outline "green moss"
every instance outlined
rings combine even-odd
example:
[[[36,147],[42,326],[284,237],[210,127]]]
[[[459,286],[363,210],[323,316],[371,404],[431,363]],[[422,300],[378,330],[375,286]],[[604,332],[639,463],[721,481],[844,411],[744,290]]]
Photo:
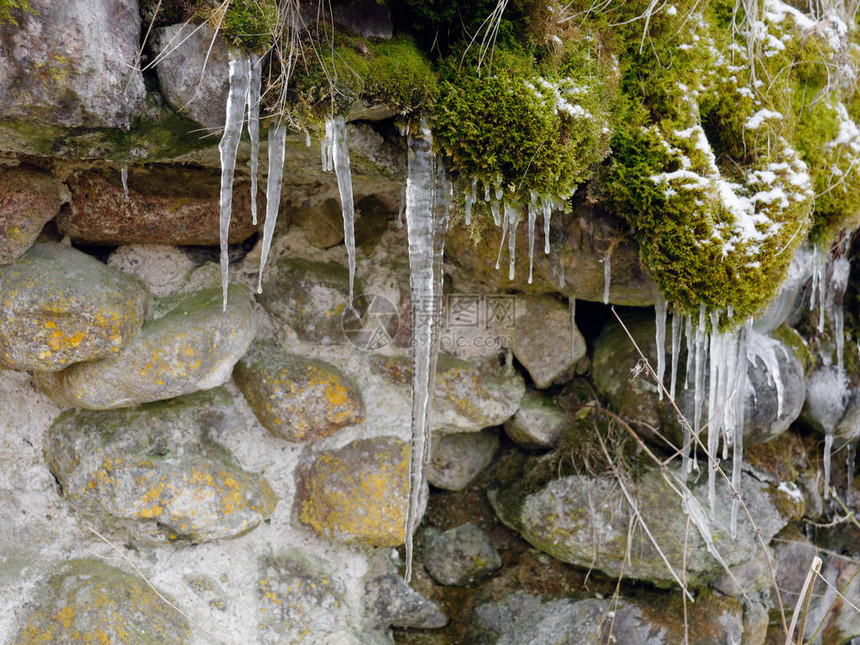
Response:
[[[458,66],[455,60],[448,61],[434,120],[434,132],[439,150],[445,154],[448,167],[467,180],[477,180],[485,187],[505,191],[504,199],[521,203],[529,201],[532,194],[564,199],[590,175],[594,164],[606,155],[606,106],[601,100],[599,79],[586,68],[579,68],[577,77],[553,75],[551,70],[542,67],[529,55],[519,52],[499,50],[495,54],[491,70],[479,76],[472,65]]]
[[[789,347],[801,363],[805,374],[809,374],[816,365],[816,359],[803,337],[793,328],[785,324],[770,333],[773,337]]]
[[[34,12],[28,0],[0,0],[0,25],[7,24],[14,26],[19,25],[15,16],[19,17],[23,12]]]
[[[217,11],[209,19],[216,21],[220,20],[220,33],[233,45],[248,52],[263,53],[270,47],[278,24],[278,4],[273,0],[231,0],[223,12]]]

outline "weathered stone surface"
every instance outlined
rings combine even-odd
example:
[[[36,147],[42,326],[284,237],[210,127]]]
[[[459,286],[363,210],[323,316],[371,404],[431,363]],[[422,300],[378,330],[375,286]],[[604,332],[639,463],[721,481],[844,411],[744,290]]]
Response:
[[[806,390],[801,363],[787,347],[777,340],[752,331],[748,340],[747,363],[747,379],[744,418],[744,446],[753,446],[773,439],[783,433],[800,414]],[[646,371],[633,378],[631,372],[641,358],[619,323],[609,322],[595,342],[592,376],[597,388],[623,416],[656,427],[678,446],[683,441],[683,431],[674,408],[667,399],[658,401],[656,384]],[[637,344],[653,367],[657,366],[654,316],[649,314],[637,315],[626,316],[624,322]],[[676,403],[689,422],[693,420],[694,392],[690,375],[690,387],[685,390],[686,351],[682,350],[678,364]],[[667,368],[662,380],[668,389],[670,385],[669,363],[671,356],[671,339],[667,333]],[[709,377],[706,369],[704,381],[705,401],[703,407],[703,419],[709,418],[707,398]],[[707,427],[700,434],[703,441],[707,439]]]
[[[620,645],[672,645],[685,641],[683,616],[684,608],[676,597],[658,596],[646,599],[621,599],[617,604],[611,599],[588,599],[577,601],[566,599],[548,599],[518,591],[499,602],[489,602],[478,607],[476,612],[480,625],[488,631],[485,642],[492,642],[496,645],[546,644],[561,645],[577,645],[594,642],[611,642]],[[741,607],[738,601],[705,591],[687,606],[688,638],[689,645],[705,645],[741,643],[742,626]]]
[[[183,250],[174,246],[154,245],[128,245],[117,248],[109,257],[107,262],[108,266],[141,279],[154,296],[163,297],[177,293],[187,283],[195,265]]]
[[[490,426],[501,425],[515,413],[525,392],[525,381],[517,372],[504,366],[495,358],[465,361],[440,354],[437,366],[433,402],[433,429],[446,433],[475,432]],[[372,368],[390,382],[405,388],[411,383],[411,362],[408,358],[390,357],[374,357],[371,362]]]
[[[209,606],[219,611],[226,611],[230,604],[229,600],[223,591],[219,583],[210,576],[203,574],[187,574],[182,577],[188,586],[197,596],[206,601]]]
[[[427,482],[438,488],[455,491],[463,489],[482,471],[489,465],[499,445],[498,433],[489,429],[474,433],[443,434],[434,438],[431,444],[431,460],[426,469]]]
[[[56,216],[63,201],[58,183],[47,173],[26,167],[0,168],[0,264],[7,264],[15,261],[33,244],[44,224]]]
[[[344,591],[338,582],[325,572],[325,567],[296,550],[283,555],[261,558],[257,593],[260,621],[259,642],[264,645],[279,645],[283,643],[316,643],[319,636],[335,631],[346,622],[345,605],[343,599]]]
[[[345,426],[362,421],[364,416],[362,399],[359,391],[347,376],[328,363],[288,354],[276,344],[256,342],[234,368],[234,379],[250,404],[261,424],[278,437],[293,441],[301,441],[328,436]]]
[[[220,130],[224,126],[229,85],[228,78],[228,52],[226,40],[219,35],[214,36],[208,26],[176,24],[154,30],[152,34],[152,47],[161,57],[156,69],[161,90],[173,108],[210,130]]]
[[[388,556],[378,551],[371,560],[364,584],[365,600],[365,608],[375,628],[381,630],[390,627],[407,627],[423,629],[435,629],[443,627],[447,622],[447,618],[436,604],[426,599],[405,582]]]
[[[76,241],[92,244],[160,244],[217,246],[219,242],[219,202],[220,180],[218,175],[208,171],[178,168],[154,169],[131,167],[128,173],[128,200],[125,196],[119,173],[106,174],[98,171],[89,171],[73,175],[68,180],[72,198],[72,208],[64,210],[56,220],[61,232]],[[258,228],[251,223],[250,183],[238,180],[234,183],[232,219],[228,239],[230,243],[239,243],[251,236]],[[266,203],[263,193],[258,194],[258,204]]]
[[[502,561],[486,534],[473,524],[469,523],[443,532],[428,526],[425,530],[424,563],[429,574],[440,584],[456,586],[465,585],[488,576],[502,566]]]
[[[645,580],[658,585],[672,585],[674,580],[657,550],[644,533],[634,533],[630,561],[623,565],[628,548],[630,508],[617,482],[610,478],[597,478],[584,475],[574,475],[550,480],[543,486],[524,485],[520,482],[503,489],[490,492],[490,499],[499,518],[537,548],[565,562],[587,568],[593,567],[614,578],[621,574],[629,578]],[[692,527],[687,538],[687,516],[683,511],[680,497],[671,489],[658,470],[649,470],[640,475],[633,490],[641,516],[670,563],[686,562],[687,583],[692,586],[700,586],[717,576],[723,568],[709,552],[699,532]],[[715,519],[709,523],[714,544],[729,567],[761,557],[755,536],[743,514],[739,519],[736,540],[729,536],[730,501],[725,486],[721,483]],[[788,522],[768,496],[765,485],[746,477],[741,486],[746,503],[766,544]],[[691,487],[693,494],[707,506],[706,480]]]
[[[148,296],[145,288],[136,280],[109,268],[88,255],[59,244],[36,244],[13,264],[0,267],[0,367],[13,369],[58,370],[76,362],[95,359],[115,354],[128,344],[143,322]]]
[[[611,274],[609,300],[613,304],[633,306],[648,306],[654,303],[655,287],[649,275],[640,265],[638,250],[615,218],[583,204],[578,204],[572,214],[555,213],[552,218],[551,235],[551,252],[548,256],[536,249],[542,249],[543,239],[538,233],[534,258],[534,277],[532,285],[528,284],[528,253],[518,254],[514,280],[508,280],[508,272],[495,270],[496,255],[501,244],[501,229],[492,227],[485,231],[479,245],[472,242],[467,227],[452,227],[446,240],[446,259],[451,261],[450,271],[455,283],[484,285],[493,294],[515,289],[523,293],[557,293],[583,300],[602,302],[604,291],[604,259],[611,250]],[[517,232],[517,249],[528,249],[527,226],[519,226]]]
[[[259,297],[259,302],[276,320],[290,329],[302,340],[328,345],[341,343],[346,341],[341,325],[343,313],[348,304],[349,284],[347,268],[339,264],[316,262],[292,258],[284,258],[269,268],[263,283],[263,290]],[[355,294],[361,294],[360,284],[356,283]]]
[[[135,65],[139,45],[140,23],[136,0],[80,0],[58,3],[47,0],[30,0],[31,11],[15,13],[18,25],[0,25],[0,42],[4,54],[0,59],[0,119],[20,120],[71,127],[103,127],[128,129],[143,106],[145,93],[142,75]]]
[[[523,448],[532,449],[548,449],[556,446],[567,423],[565,414],[561,409],[552,399],[541,393],[531,390],[527,390],[519,409],[504,425],[505,432],[515,442]]]
[[[309,455],[302,460],[297,470],[297,488],[295,502],[295,510],[298,521],[325,536],[342,542],[359,542],[375,546],[397,546],[404,542],[410,449],[408,443],[391,437],[357,440],[340,449]]]
[[[204,541],[235,536],[249,531],[272,513],[278,500],[260,475],[243,471],[228,450],[210,438],[210,432],[238,426],[241,422],[230,395],[225,390],[216,390],[134,408],[106,411],[68,411],[59,416],[48,431],[45,442],[46,461],[68,500],[77,510],[106,528],[124,531],[128,539],[160,542],[177,540]]]
[[[513,334],[513,354],[526,369],[538,388],[543,389],[567,376],[572,376],[575,365],[586,353],[586,342],[577,328],[570,330],[570,318],[568,306],[552,296],[522,296],[517,298],[517,324]]]
[[[148,320],[124,351],[108,358],[75,365],[60,372],[40,375],[38,381],[44,392],[61,405],[92,409],[107,409],[166,399],[219,386],[227,381],[236,362],[245,354],[256,333],[250,291],[242,285],[230,285],[227,312],[222,312],[222,293],[220,287],[204,289],[191,295],[166,298],[154,304],[158,317]]]
[[[341,243],[344,239],[342,211],[339,201],[334,198],[327,198],[314,208],[310,200],[305,200],[298,206],[285,213],[286,218],[297,223],[302,229],[308,241],[315,246],[322,248],[329,248]]]
[[[366,38],[389,39],[393,37],[393,26],[390,7],[386,5],[381,5],[373,0],[344,0],[344,1],[332,4],[329,10],[335,26],[352,32]],[[302,18],[306,23],[311,24],[319,19],[319,13],[316,7],[312,5],[303,5]]]
[[[137,645],[177,645],[190,643],[190,630],[187,620],[161,598],[166,596],[161,591],[157,592],[138,576],[130,574],[95,559],[79,559],[68,562],[44,584],[21,620],[21,627],[11,642],[15,645],[34,645],[38,643],[125,643]]]

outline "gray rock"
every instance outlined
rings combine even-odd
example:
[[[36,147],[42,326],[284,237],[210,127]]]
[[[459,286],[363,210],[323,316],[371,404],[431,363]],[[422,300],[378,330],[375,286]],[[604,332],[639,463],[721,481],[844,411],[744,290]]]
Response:
[[[230,604],[227,596],[217,581],[210,576],[203,574],[187,574],[182,577],[188,586],[197,596],[205,601],[208,606],[222,612],[227,610]]]
[[[496,357],[467,361],[440,354],[437,366],[433,402],[433,429],[444,433],[475,432],[487,427],[501,425],[516,412],[525,393],[525,382],[515,370],[502,366]],[[371,368],[391,383],[400,386],[406,393],[411,382],[411,361],[405,357],[372,357]]]
[[[0,367],[12,369],[59,370],[73,363],[115,355],[130,342],[143,323],[148,297],[147,291],[139,281],[107,267],[90,256],[62,244],[36,244],[12,265],[0,266]]]
[[[230,285],[226,312],[222,311],[222,292],[220,287],[204,289],[189,296],[173,296],[154,303],[155,317],[147,321],[139,332],[123,351],[109,358],[77,364],[60,372],[39,375],[38,381],[41,388],[58,404],[89,409],[107,409],[166,399],[219,386],[229,380],[234,365],[244,355],[256,332],[250,291],[242,285]]]
[[[342,327],[342,317],[348,303],[349,291],[348,269],[340,264],[316,262],[292,258],[284,258],[271,266],[263,283],[263,290],[259,297],[260,303],[277,321],[292,330],[302,340],[328,345],[346,342]],[[355,284],[355,294],[362,294],[360,284]]]
[[[408,585],[398,573],[391,559],[378,551],[371,560],[368,572],[365,577],[364,589],[365,595],[364,606],[375,628],[379,630],[386,629],[390,626],[423,629],[437,629],[447,625],[447,617],[436,604],[426,599]]]
[[[234,368],[234,380],[250,404],[261,424],[276,436],[293,441],[300,441],[329,436],[342,427],[362,421],[364,416],[361,394],[347,376],[328,363],[287,354],[277,344],[256,342]]]
[[[297,521],[328,538],[344,542],[355,542],[376,546],[398,546],[404,542],[409,479],[410,444],[392,437],[379,437],[371,439],[359,439],[339,449],[324,451],[316,455],[309,451],[302,458],[296,471],[296,492],[294,508]]]
[[[134,276],[143,281],[151,293],[157,297],[164,297],[175,294],[186,285],[195,266],[184,250],[175,246],[148,244],[144,245],[129,245],[121,246],[111,253],[107,262],[108,266]]]
[[[424,564],[430,576],[440,584],[455,586],[465,585],[488,576],[502,566],[501,558],[492,545],[487,535],[479,528],[470,523],[442,532],[428,526],[424,533]]]
[[[517,324],[513,334],[513,353],[526,369],[538,388],[542,389],[573,375],[576,364],[586,353],[586,346],[584,338],[577,328],[570,329],[570,318],[568,306],[548,294],[539,296],[519,296],[516,301],[517,311]]]
[[[0,265],[15,262],[35,241],[44,224],[56,216],[63,201],[59,183],[48,173],[24,166],[0,169]]]
[[[214,36],[207,25],[176,24],[154,30],[152,36],[152,47],[161,57],[156,69],[161,90],[168,101],[174,108],[209,130],[220,130],[224,126],[229,85],[228,76],[228,50],[226,41],[219,35]]]
[[[554,448],[558,443],[567,422],[565,414],[561,409],[552,399],[541,393],[531,390],[527,390],[519,409],[512,418],[505,422],[504,429],[508,436],[521,447],[529,449],[547,449]]]
[[[389,39],[393,37],[393,26],[390,7],[386,5],[381,5],[373,0],[346,0],[331,5],[329,9],[335,26],[352,32],[366,38],[383,39]],[[302,17],[306,24],[311,24],[318,19],[318,9],[313,5],[302,5]]]
[[[18,12],[18,26],[2,25],[0,31],[4,54],[0,59],[0,118],[77,128],[118,128],[127,130],[143,108],[145,91],[141,72],[135,67],[140,40],[140,20],[136,0],[73,0],[57,3],[46,0],[30,0],[31,11]]]
[[[312,204],[311,199],[304,200],[301,204],[290,209],[285,214],[285,220],[296,222],[302,229],[308,241],[315,246],[322,248],[328,248],[340,244],[344,239],[341,203],[335,198],[329,198],[316,205]]]
[[[327,572],[323,564],[298,551],[294,550],[279,556],[261,558],[257,591],[260,623],[259,642],[263,645],[279,645],[283,643],[316,643],[318,637],[332,632],[346,623],[346,607],[343,596],[344,591],[340,583]]]
[[[42,586],[20,622],[21,627],[11,642],[15,645],[30,645],[36,643],[83,643],[94,637],[105,643],[120,643],[178,645],[190,643],[190,630],[186,619],[163,599],[169,597],[151,587],[139,575],[132,575],[95,559],[79,559],[68,562]]]
[[[438,488],[454,491],[462,490],[482,471],[489,465],[499,445],[498,434],[492,430],[484,430],[477,433],[442,434],[435,437],[431,444],[431,460],[425,471],[428,483]]]
[[[525,479],[500,490],[490,491],[490,500],[499,518],[537,548],[560,560],[585,568],[595,568],[614,578],[622,574],[628,578],[645,580],[659,586],[675,584],[660,554],[645,534],[636,534],[633,539],[631,560],[623,566],[628,547],[630,508],[615,479],[576,475],[552,479],[543,485],[529,481]],[[687,538],[687,516],[683,511],[680,497],[670,488],[659,471],[651,469],[641,474],[630,494],[635,496],[640,514],[666,558],[677,568],[685,561],[687,581],[693,587],[702,585],[714,579],[722,570],[720,563],[710,554],[699,532],[693,526]],[[716,518],[709,524],[715,546],[729,567],[756,559],[759,546],[746,518],[740,515],[736,540],[729,537],[730,500],[725,485],[720,483],[717,501]],[[741,487],[747,505],[766,544],[787,522],[767,493],[766,486],[750,478],[745,478]],[[693,494],[707,506],[706,480],[692,487]]]
[[[610,642],[619,645],[669,645],[685,641],[683,620],[679,620],[680,603],[655,594],[652,598],[642,594],[635,600],[622,598],[616,603],[611,599],[587,599],[576,601],[568,599],[549,599],[518,591],[501,601],[486,603],[478,607],[476,612],[479,623],[487,632],[485,641],[499,645],[578,645],[595,642]],[[696,603],[688,605],[689,645],[705,645],[741,643],[742,626],[741,607],[736,600],[706,592],[697,596]]]
[[[242,423],[233,406],[232,397],[224,390],[215,390],[129,409],[105,411],[69,411],[61,414],[48,430],[44,447],[46,460],[68,501],[81,513],[109,531],[119,531],[132,541],[162,542],[180,540],[198,542],[230,537],[245,533],[270,516],[278,500],[261,475],[242,470],[228,450],[210,438],[210,432],[230,430]]]

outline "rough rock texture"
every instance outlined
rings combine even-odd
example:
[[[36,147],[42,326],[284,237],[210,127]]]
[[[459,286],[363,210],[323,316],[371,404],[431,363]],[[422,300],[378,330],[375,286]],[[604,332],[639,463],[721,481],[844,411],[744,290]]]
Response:
[[[45,446],[46,461],[58,481],[67,500],[80,512],[108,530],[121,530],[128,540],[172,541],[181,539],[197,542],[237,536],[249,531],[272,513],[278,500],[260,475],[243,471],[228,450],[210,438],[209,432],[237,427],[241,422],[233,406],[232,397],[222,389],[133,408],[107,411],[69,411],[61,414],[48,431]]]
[[[533,380],[537,388],[544,389],[567,376],[571,376],[576,364],[586,353],[586,342],[577,328],[570,329],[570,319],[568,306],[552,296],[522,296],[517,298],[517,324],[513,336],[513,353],[526,369]]]
[[[141,327],[149,298],[146,289],[136,280],[109,268],[91,257],[69,247],[51,243],[35,245],[13,264],[0,267],[0,367],[14,369],[59,370],[73,363],[114,355],[129,343]]]
[[[371,560],[368,572],[365,577],[364,589],[366,601],[365,605],[374,625],[378,629],[386,629],[390,626],[426,629],[434,629],[442,627],[447,623],[447,618],[437,605],[423,597],[408,584],[404,582],[403,577],[397,572],[394,562],[385,554],[377,552]]]
[[[0,59],[0,118],[71,127],[103,127],[128,129],[143,107],[145,93],[142,75],[134,66],[139,47],[140,21],[136,0],[74,0],[58,3],[47,0],[30,0],[32,11],[16,13],[19,26],[0,25],[0,42],[4,54]]]
[[[121,246],[111,253],[107,261],[108,266],[137,277],[142,280],[153,295],[163,297],[176,293],[186,285],[195,265],[183,250],[173,246],[152,244],[154,245],[131,245]]]
[[[343,265],[290,258],[284,258],[268,268],[259,302],[278,321],[290,329],[302,340],[327,345],[345,342],[342,326],[342,317],[348,303],[349,290],[348,271]],[[360,285],[356,282],[355,295],[362,293]]]
[[[315,246],[322,248],[329,248],[343,242],[344,238],[342,212],[340,202],[333,198],[327,198],[314,208],[309,200],[305,200],[299,205],[288,210],[284,215],[286,220],[294,222],[300,226],[309,242]]]
[[[489,429],[476,433],[443,434],[433,438],[431,445],[431,459],[425,471],[428,483],[438,488],[455,491],[463,489],[482,471],[489,465],[499,445],[498,433]]]
[[[40,375],[39,383],[43,390],[59,404],[91,409],[107,409],[165,399],[215,387],[227,381],[236,362],[244,355],[253,339],[255,327],[250,291],[242,285],[230,285],[227,311],[222,313],[222,293],[220,288],[207,288],[191,295],[166,298],[153,305],[158,317],[148,320],[124,351],[105,359],[78,364],[59,372]]]
[[[330,11],[335,26],[352,32],[366,38],[390,39],[393,35],[393,27],[390,7],[381,5],[373,0],[346,0],[331,6]],[[313,5],[303,5],[302,17],[309,25],[318,19],[318,9]]]
[[[502,645],[540,644],[571,645],[594,642],[611,642],[620,645],[668,645],[684,642],[683,609],[676,598],[667,598],[657,602],[621,600],[616,607],[611,599],[589,599],[574,601],[567,599],[546,599],[520,591],[499,602],[489,602],[478,607],[476,613],[481,626],[488,630],[486,642]],[[689,645],[705,645],[741,643],[742,628],[740,603],[733,599],[722,597],[710,592],[704,592],[688,607]]]
[[[161,90],[171,106],[209,130],[220,130],[224,127],[228,89],[228,55],[227,44],[223,37],[213,34],[207,25],[194,25],[176,24],[154,30],[152,37],[152,49],[160,55],[156,70]]]
[[[266,645],[278,645],[282,643],[294,643],[315,642],[319,635],[334,631],[347,622],[341,585],[331,578],[324,563],[313,561],[299,551],[292,551],[284,555],[261,558],[257,593],[260,621],[259,643]]]
[[[802,364],[782,342],[753,331],[750,336],[747,357],[747,382],[745,403],[744,446],[752,446],[771,440],[786,430],[800,414],[806,391]],[[645,371],[634,377],[630,373],[640,360],[637,351],[619,324],[612,320],[606,325],[595,343],[592,373],[594,382],[598,389],[623,416],[657,427],[677,445],[683,440],[683,431],[674,409],[665,397],[661,403],[657,396],[657,386]],[[624,318],[624,323],[652,366],[657,366],[654,315],[632,314]],[[684,389],[686,352],[682,350],[678,366],[676,402],[688,421],[693,419],[694,393],[690,374],[690,389]],[[703,418],[708,419],[708,371],[705,369]],[[671,356],[671,334],[667,332],[667,367]],[[668,390],[670,383],[668,366],[663,381]],[[708,430],[704,428],[701,437],[706,440]]]
[[[91,171],[73,175],[68,181],[72,197],[72,208],[64,210],[56,220],[60,231],[74,241],[92,244],[161,244],[217,246],[219,242],[219,176],[212,172],[184,168],[152,169],[133,167],[128,170],[128,200],[124,194],[120,174]],[[251,204],[250,183],[236,179],[233,190],[233,206],[229,238],[229,243],[239,243],[251,236],[259,228],[251,223]],[[258,193],[258,204],[265,204],[264,192]]]
[[[32,246],[44,224],[56,216],[63,201],[59,183],[48,173],[24,166],[8,168],[0,168],[0,265],[13,262]]]
[[[137,645],[177,645],[189,643],[190,630],[186,619],[166,603],[143,579],[95,559],[71,560],[45,583],[37,598],[22,618],[20,629],[11,642],[15,645],[33,645],[37,643],[127,643]]]
[[[505,432],[515,442],[523,448],[532,449],[548,449],[556,446],[567,423],[565,414],[561,409],[552,399],[541,393],[533,390],[527,390],[519,409],[504,425]]]
[[[673,585],[674,579],[647,535],[640,531],[633,533],[631,562],[622,565],[627,550],[630,508],[617,483],[611,478],[596,478],[584,475],[573,475],[552,480],[530,493],[527,485],[520,483],[490,493],[490,499],[499,518],[537,548],[563,561],[583,567],[593,567],[612,577],[619,575],[623,565],[625,577],[645,580],[660,585]],[[657,470],[648,470],[639,477],[633,490],[640,514],[670,563],[686,562],[687,582],[692,586],[699,586],[714,578],[722,570],[720,564],[708,551],[706,544],[693,525],[686,539],[687,516],[682,509],[681,499],[669,486]],[[760,557],[758,544],[746,518],[739,518],[737,539],[729,538],[730,502],[724,483],[720,483],[716,516],[710,525],[714,543],[727,565],[732,566]],[[764,485],[747,477],[741,486],[748,506],[766,544],[787,522],[768,495]],[[707,511],[706,480],[691,488]]]
[[[237,385],[249,402],[261,424],[278,437],[293,441],[301,441],[328,436],[345,426],[362,421],[364,416],[362,399],[359,391],[347,376],[328,363],[288,354],[275,344],[259,342],[254,344],[246,355],[237,364],[233,374]]]
[[[434,429],[445,433],[476,432],[486,427],[500,425],[515,413],[525,392],[524,378],[517,372],[500,364],[496,358],[465,361],[440,354],[437,366],[435,381],[435,390],[432,402],[433,416],[431,420]],[[405,388],[411,383],[411,363],[408,358],[385,357],[373,357],[371,368],[390,382]]]
[[[650,277],[640,265],[638,251],[614,219],[585,205],[578,205],[572,214],[555,214],[552,219],[551,236],[551,252],[548,256],[537,250],[543,245],[542,235],[537,233],[533,285],[528,285],[528,257],[526,252],[518,253],[515,279],[509,282],[507,271],[496,271],[494,267],[501,240],[501,228],[491,228],[485,231],[479,244],[474,244],[467,227],[452,227],[446,241],[446,259],[451,261],[451,274],[455,283],[478,284],[493,293],[502,293],[513,288],[525,293],[560,293],[565,296],[602,303],[604,290],[604,259],[612,247],[609,302],[617,305],[646,306],[653,304],[656,289]],[[527,226],[518,226],[516,249],[528,249]]]
[[[425,528],[424,563],[429,574],[440,584],[456,586],[468,584],[478,579],[487,577],[502,566],[501,558],[494,548],[488,536],[475,525],[469,523],[443,532],[431,527]]]
[[[295,512],[299,522],[332,539],[347,542],[359,542],[375,546],[399,546],[404,540],[410,447],[407,443],[391,437],[380,437],[372,439],[359,439],[340,449],[309,455],[302,460],[297,470],[297,489],[295,501]]]

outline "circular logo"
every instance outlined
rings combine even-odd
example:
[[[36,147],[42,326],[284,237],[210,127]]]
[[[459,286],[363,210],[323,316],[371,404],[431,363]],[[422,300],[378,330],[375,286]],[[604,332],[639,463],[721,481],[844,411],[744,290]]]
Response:
[[[397,309],[392,302],[378,294],[367,293],[355,297],[350,306],[344,311],[341,321],[341,325],[344,335],[351,344],[364,351],[373,351],[383,348],[393,341],[399,328],[399,318]]]

